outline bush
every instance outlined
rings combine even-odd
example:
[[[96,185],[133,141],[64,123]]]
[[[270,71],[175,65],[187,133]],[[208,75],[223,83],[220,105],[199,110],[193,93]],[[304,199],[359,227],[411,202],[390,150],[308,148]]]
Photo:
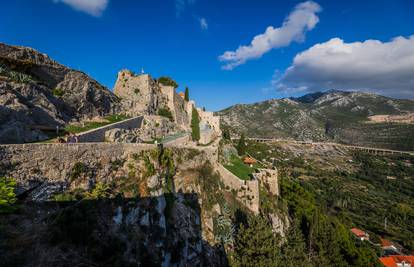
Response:
[[[192,114],[191,124],[192,132],[192,137],[193,141],[198,141],[200,138],[200,125],[199,127],[200,120],[199,115],[197,109],[193,107]]]
[[[52,94],[55,96],[59,97],[63,96],[65,92],[61,89],[60,88],[56,88],[52,90]]]
[[[98,183],[94,186],[96,187],[90,192],[86,192],[85,194],[85,198],[88,199],[92,199],[96,200],[97,199],[101,199],[108,198],[110,195],[110,186],[107,184],[102,183]]]
[[[158,115],[161,116],[166,117],[170,119],[170,121],[171,121],[175,120],[173,118],[173,116],[171,112],[170,109],[166,108],[160,108],[158,112]]]
[[[158,81],[159,83],[166,86],[173,86],[175,88],[179,87],[178,86],[178,85],[172,78],[165,76],[163,76],[158,79]]]
[[[0,177],[0,213],[6,213],[14,211],[15,208],[13,206],[17,199],[14,191],[16,186],[16,181],[12,178]]]
[[[80,175],[86,172],[87,170],[87,168],[85,164],[81,162],[76,162],[71,171],[70,177],[72,181],[73,180],[80,177]]]

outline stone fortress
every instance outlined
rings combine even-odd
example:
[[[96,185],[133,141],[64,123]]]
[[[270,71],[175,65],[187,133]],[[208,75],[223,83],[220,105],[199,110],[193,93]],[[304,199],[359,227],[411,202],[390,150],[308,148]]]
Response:
[[[148,122],[156,120],[159,126],[163,119],[160,115],[162,111],[168,111],[172,116],[170,125],[166,127],[165,131],[161,132],[162,135],[189,132],[191,131],[191,120],[193,108],[197,108],[200,118],[200,138],[199,143],[206,144],[221,136],[220,123],[220,118],[212,113],[196,107],[194,100],[185,101],[183,95],[178,94],[173,86],[163,84],[154,79],[148,74],[141,74],[137,75],[128,70],[122,70],[118,73],[118,77],[113,90],[115,94],[122,99],[122,108],[126,114],[134,117],[143,115]]]

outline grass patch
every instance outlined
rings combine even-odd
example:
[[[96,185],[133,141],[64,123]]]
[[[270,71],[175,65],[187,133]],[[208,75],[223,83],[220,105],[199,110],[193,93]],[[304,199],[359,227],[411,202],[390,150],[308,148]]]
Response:
[[[230,164],[223,166],[227,169],[242,180],[249,180],[251,179],[250,175],[254,172],[254,168],[251,167],[243,163],[243,162],[239,157],[235,155],[231,155],[230,162]]]
[[[105,116],[105,121],[99,122],[85,122],[83,126],[79,125],[67,125],[64,130],[67,132],[78,133],[79,133],[94,129],[104,126],[114,123],[122,121],[130,118],[129,116],[123,115],[111,115],[106,117]]]

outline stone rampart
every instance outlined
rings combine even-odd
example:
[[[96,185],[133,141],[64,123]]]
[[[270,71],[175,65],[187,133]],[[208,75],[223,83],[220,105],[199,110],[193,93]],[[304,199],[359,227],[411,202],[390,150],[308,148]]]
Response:
[[[146,144],[108,143],[78,143],[74,144],[30,144],[0,145],[0,170],[10,176],[16,179],[18,183],[23,185],[28,184],[32,181],[52,183],[64,182],[70,180],[75,164],[80,163],[95,174],[98,177],[108,177],[111,172],[111,167],[118,162],[126,159],[130,155],[146,150],[156,149],[156,145]]]
[[[275,169],[258,169],[256,173],[253,173],[254,178],[259,181],[262,185],[263,186],[268,189],[270,193],[274,195],[279,196],[278,172],[276,169]]]
[[[115,123],[104,126],[94,129],[78,134],[79,143],[80,142],[84,143],[87,142],[101,142],[105,141],[105,132],[109,130],[117,128],[124,129],[129,130],[127,129],[132,129],[141,128],[143,119],[143,116],[138,116],[140,117],[137,117],[125,120]]]
[[[181,137],[176,138],[170,141],[164,142],[164,147],[171,147],[180,146],[184,146],[190,142],[190,134],[187,134]]]
[[[248,208],[254,213],[257,214],[259,213],[259,184],[257,180],[244,181],[239,178],[233,174],[220,164],[217,164],[217,169],[224,184],[226,190],[233,191],[237,192],[237,198]]]

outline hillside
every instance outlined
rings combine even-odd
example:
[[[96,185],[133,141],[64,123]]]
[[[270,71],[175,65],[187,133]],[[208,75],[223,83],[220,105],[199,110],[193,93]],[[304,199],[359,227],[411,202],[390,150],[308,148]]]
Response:
[[[35,128],[62,126],[69,121],[109,114],[117,108],[118,98],[106,88],[84,73],[67,67],[58,63],[46,55],[28,47],[12,46],[0,43],[0,143],[16,143],[31,142],[46,139],[45,133]]]
[[[349,144],[406,150],[414,150],[414,125],[411,118],[414,111],[414,101],[394,99],[370,93],[335,91],[328,91],[324,93],[315,93],[296,98],[273,99],[262,102],[251,104],[235,105],[218,112],[222,119],[222,127],[229,127],[231,131],[236,134],[243,132],[249,137],[292,139],[310,141],[332,141]],[[384,118],[377,115],[389,115]]]

